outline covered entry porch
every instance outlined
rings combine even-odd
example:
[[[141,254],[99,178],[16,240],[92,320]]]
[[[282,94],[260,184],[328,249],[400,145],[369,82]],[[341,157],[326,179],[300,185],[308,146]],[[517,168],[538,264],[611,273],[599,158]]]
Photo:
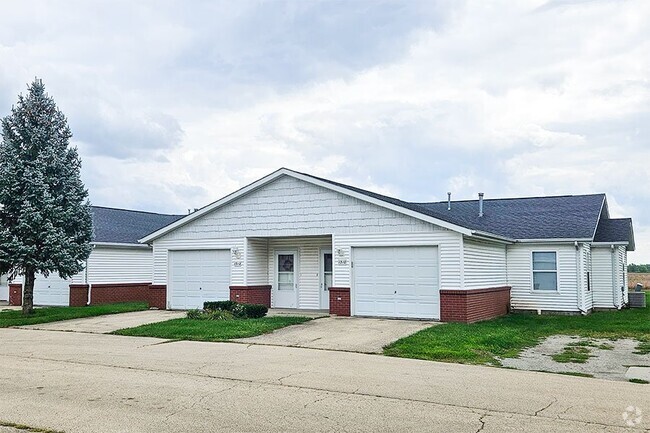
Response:
[[[333,286],[332,235],[322,236],[292,237],[254,237],[246,238],[244,251],[240,258],[244,271],[244,286],[230,286],[230,299],[241,302],[268,303],[273,308],[283,309],[330,310],[329,288]],[[236,256],[234,266],[238,265]]]

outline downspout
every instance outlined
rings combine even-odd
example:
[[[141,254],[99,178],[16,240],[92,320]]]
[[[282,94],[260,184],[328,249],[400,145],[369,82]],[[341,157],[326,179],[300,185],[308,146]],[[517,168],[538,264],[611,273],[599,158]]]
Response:
[[[611,245],[610,249],[611,251],[611,261],[612,287],[613,303],[614,307],[620,310],[621,306],[618,302],[618,295],[616,273],[616,250],[614,245]]]
[[[576,240],[574,244],[576,251],[576,268],[577,300],[577,306],[582,315],[586,315],[587,311],[584,309],[583,300],[583,292],[582,279],[583,273],[581,257],[579,244]]]

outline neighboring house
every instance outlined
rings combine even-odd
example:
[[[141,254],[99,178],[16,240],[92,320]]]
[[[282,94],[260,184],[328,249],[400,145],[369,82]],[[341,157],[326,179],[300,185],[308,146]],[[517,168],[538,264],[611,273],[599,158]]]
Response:
[[[166,215],[147,212],[91,206],[94,233],[92,245],[93,249],[83,271],[68,279],[62,279],[55,272],[46,277],[37,273],[34,288],[34,305],[66,306],[70,304],[71,286],[87,286],[90,292],[90,303],[99,303],[135,300],[146,297],[144,294],[152,278],[152,247],[138,243],[139,238],[175,221],[182,217],[177,215]],[[22,277],[11,282],[14,290],[22,286]]]
[[[508,309],[586,313],[595,308],[619,308],[627,300],[626,252],[635,248],[630,219],[610,219],[605,194],[570,196],[421,203],[411,203],[287,169],[281,169],[141,239],[154,248],[153,285],[166,290],[167,308],[175,309],[201,308],[203,301],[227,299],[263,303],[278,308],[329,309],[333,314],[464,321],[475,321],[504,314]]]

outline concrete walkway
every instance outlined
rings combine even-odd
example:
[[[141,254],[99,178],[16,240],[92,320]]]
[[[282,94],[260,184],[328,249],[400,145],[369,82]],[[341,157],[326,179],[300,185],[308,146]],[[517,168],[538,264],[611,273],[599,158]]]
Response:
[[[441,363],[321,350],[227,343],[173,342],[158,339],[17,329],[0,329],[0,420],[70,433],[93,432],[115,433],[122,432],[327,432],[406,432],[415,431],[475,433],[518,432],[557,432],[572,433],[649,431],[650,393],[647,385],[484,367]],[[643,415],[634,428],[626,427],[623,413],[628,410],[627,420],[637,420],[637,408]]]
[[[271,333],[249,338],[234,340],[242,343],[322,349],[368,353],[381,353],[384,346],[394,341],[436,324],[438,322],[432,322],[346,317],[327,317],[310,321],[303,324],[282,328]]]
[[[23,329],[33,329],[53,331],[61,331],[91,333],[101,334],[113,332],[120,329],[134,327],[146,324],[159,322],[182,317],[185,317],[186,313],[179,311],[151,310],[113,314],[48,323],[24,326],[19,327]]]

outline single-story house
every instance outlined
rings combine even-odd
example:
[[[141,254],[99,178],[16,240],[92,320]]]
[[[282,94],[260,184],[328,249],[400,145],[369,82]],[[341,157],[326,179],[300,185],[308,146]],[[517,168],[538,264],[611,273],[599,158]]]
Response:
[[[275,308],[328,309],[332,314],[472,322],[504,314],[508,309],[576,313],[587,313],[596,308],[621,308],[627,301],[626,267],[628,250],[635,249],[631,219],[611,219],[605,194],[503,199],[486,199],[424,203],[407,202],[351,186],[283,168],[140,239],[153,247],[153,287],[165,291],[166,307],[172,309],[200,308],[204,301],[232,299],[247,302],[263,303]]]
[[[179,219],[181,215],[169,215],[138,211],[92,206],[91,210],[93,223],[93,249],[86,263],[83,271],[67,279],[62,279],[56,272],[46,277],[37,273],[34,288],[34,305],[60,306],[94,304],[147,299],[146,294],[152,279],[153,254],[150,246],[139,243],[138,239]],[[22,278],[18,277],[9,283],[7,298],[14,305],[19,305],[22,301]]]

